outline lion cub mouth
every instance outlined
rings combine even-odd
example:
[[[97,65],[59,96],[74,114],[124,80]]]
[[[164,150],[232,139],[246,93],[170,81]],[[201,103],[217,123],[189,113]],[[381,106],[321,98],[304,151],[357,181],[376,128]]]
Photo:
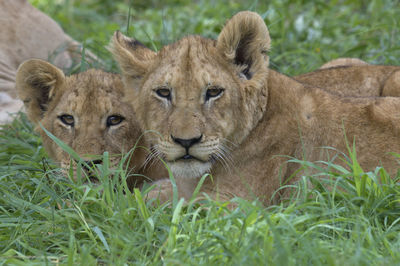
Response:
[[[198,161],[200,162],[207,163],[208,161],[203,160],[195,156],[190,154],[185,154],[187,155],[184,155],[180,157],[173,161],[186,161],[184,162],[190,163],[192,161]]]
[[[201,142],[201,137],[190,139],[181,139],[173,138],[174,142],[165,141],[161,141],[156,145],[154,145],[155,154],[158,154],[162,156],[169,166],[174,176],[180,178],[197,178],[202,176],[207,173],[210,173],[211,167],[215,160],[213,160],[213,154],[215,153],[217,141],[213,143],[207,142]]]
[[[175,159],[167,162],[174,176],[178,178],[196,178],[200,177],[205,174],[210,172],[212,161],[208,160],[206,161],[196,156],[189,153],[188,153]]]
[[[187,154],[178,159],[187,160],[196,159],[198,159],[194,157],[191,155]]]

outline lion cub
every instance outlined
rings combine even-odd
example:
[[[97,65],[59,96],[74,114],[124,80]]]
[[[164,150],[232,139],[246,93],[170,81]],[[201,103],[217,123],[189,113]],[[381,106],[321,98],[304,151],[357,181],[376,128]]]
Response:
[[[140,147],[144,145],[142,135],[131,106],[121,100],[124,96],[122,80],[119,75],[105,72],[100,70],[92,69],[85,72],[69,76],[65,76],[61,70],[49,63],[38,59],[33,59],[24,62],[18,69],[16,79],[16,86],[19,97],[23,100],[29,119],[36,125],[36,129],[42,137],[44,148],[52,159],[60,164],[62,168],[68,169],[70,165],[70,156],[49,137],[43,129],[44,128],[75,150],[78,155],[89,164],[102,164],[101,158],[104,152],[108,150],[112,166],[118,165],[124,153],[136,146],[131,159],[131,167],[136,166],[135,173],[154,177],[166,175],[162,167],[155,166],[142,168],[148,152]],[[135,177],[136,184],[141,181],[139,177]]]
[[[142,129],[157,131],[159,135],[148,138],[149,145],[166,160],[176,179],[180,195],[187,198],[192,194],[196,179],[210,172],[214,177],[205,181],[202,191],[214,198],[226,200],[236,196],[248,198],[257,197],[267,204],[282,182],[294,182],[289,177],[296,173],[298,165],[287,163],[289,156],[314,161],[337,159],[333,162],[346,166],[344,162],[335,157],[336,151],[321,148],[329,146],[340,152],[347,152],[345,135],[351,144],[355,142],[359,162],[365,171],[373,170],[378,165],[383,165],[389,173],[396,174],[398,167],[397,159],[389,152],[400,152],[400,99],[395,97],[365,98],[340,97],[317,87],[306,86],[294,79],[268,69],[270,41],[268,29],[259,15],[252,12],[240,12],[227,22],[216,41],[196,36],[188,36],[155,52],[118,32],[114,34],[110,48],[122,70],[127,98],[131,103]],[[171,198],[171,186],[167,179],[159,183],[161,200]]]

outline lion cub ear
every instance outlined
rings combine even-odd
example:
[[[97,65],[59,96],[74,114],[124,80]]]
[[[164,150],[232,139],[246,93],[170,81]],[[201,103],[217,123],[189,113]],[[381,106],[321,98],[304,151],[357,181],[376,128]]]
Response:
[[[157,53],[151,50],[138,41],[130,38],[124,35],[118,31],[116,31],[108,47],[114,58],[118,63],[121,69],[124,78],[127,78],[134,82],[138,82],[147,72],[150,65],[155,57],[156,57]]]
[[[61,70],[49,63],[45,61],[37,59],[32,59],[24,62],[18,67],[16,78],[16,87],[19,98],[24,102],[28,117],[32,122],[37,123],[43,116],[43,115],[47,110],[48,105],[52,99],[54,99],[57,92],[63,84],[65,80],[65,76]]]
[[[265,71],[265,68],[268,67],[268,58],[267,53],[270,48],[270,38],[268,30],[262,18],[256,13],[248,11],[242,11],[233,16],[226,24],[219,35],[217,42],[217,49],[222,55],[234,64],[238,66],[241,73],[240,74],[245,76],[248,80],[261,71]]]

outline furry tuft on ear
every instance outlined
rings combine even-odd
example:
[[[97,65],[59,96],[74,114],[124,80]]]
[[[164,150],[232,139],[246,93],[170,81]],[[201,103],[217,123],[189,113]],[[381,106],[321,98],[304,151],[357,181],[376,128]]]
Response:
[[[256,13],[248,11],[242,11],[233,16],[226,24],[219,35],[217,42],[217,48],[223,56],[224,56],[233,63],[243,68],[242,72],[246,77],[247,79],[251,79],[252,77],[263,65],[268,64],[268,57],[266,54],[270,48],[270,38],[268,30],[262,18]]]
[[[19,98],[23,101],[29,118],[32,122],[37,123],[42,118],[44,113],[47,111],[47,107],[49,103],[55,96],[65,80],[64,72],[46,61],[36,59],[32,59],[24,62],[18,67],[16,78],[16,87]]]
[[[120,32],[116,31],[113,36],[111,41],[108,47],[108,49],[112,54],[114,58],[118,63],[122,71],[125,78],[128,77],[134,80],[141,79],[147,72],[148,68],[152,61],[152,60],[157,54],[153,51],[148,48],[138,41],[130,38],[124,35]]]

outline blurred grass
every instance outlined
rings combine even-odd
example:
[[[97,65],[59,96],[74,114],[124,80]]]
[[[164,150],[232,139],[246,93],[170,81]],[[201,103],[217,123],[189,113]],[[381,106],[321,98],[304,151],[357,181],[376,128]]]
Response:
[[[225,21],[240,10],[252,10],[262,15],[269,28],[272,41],[271,59],[273,68],[290,75],[294,75],[310,71],[317,68],[326,61],[340,57],[357,57],[375,64],[397,64],[400,57],[400,21],[400,1],[387,1],[379,0],[365,1],[345,0],[323,1],[286,0],[278,1],[227,1],[204,0],[198,1],[143,1],[120,1],[104,0],[66,1],[30,0],[34,5],[43,10],[60,23],[65,30],[76,39],[83,42],[107,61],[110,69],[115,69],[109,54],[104,48],[115,30],[120,29],[124,33],[136,38],[148,46],[158,49],[163,45],[170,43],[188,34],[199,34],[206,37],[216,38]]]
[[[348,170],[331,164],[329,170],[322,170],[324,162],[314,163],[291,159],[303,167],[320,169],[316,175],[302,177],[298,184],[293,186],[293,198],[278,205],[265,208],[258,202],[250,202],[239,198],[233,199],[239,207],[228,211],[226,203],[210,200],[201,205],[182,206],[178,199],[172,204],[153,206],[146,200],[145,191],[128,191],[124,182],[124,171],[119,171],[117,176],[108,176],[109,169],[103,169],[99,185],[73,181],[62,177],[57,168],[47,159],[40,140],[23,114],[11,124],[0,129],[0,265],[34,265],[53,264],[68,265],[121,264],[180,265],[244,265],[400,265],[400,194],[399,177],[389,178],[382,168],[377,167],[375,171],[365,173],[357,165],[355,156],[349,155]],[[114,30],[120,29],[125,33],[156,49],[187,34],[198,34],[215,39],[224,22],[238,11],[246,9],[256,11],[263,16],[270,30],[273,48],[271,52],[272,67],[290,75],[302,73],[315,69],[328,60],[343,56],[358,57],[371,63],[397,64],[400,57],[399,21],[400,9],[399,1],[267,1],[167,1],[55,0],[30,0],[33,4],[59,22],[66,32],[96,53],[105,61],[107,70],[118,70],[105,48]]]

